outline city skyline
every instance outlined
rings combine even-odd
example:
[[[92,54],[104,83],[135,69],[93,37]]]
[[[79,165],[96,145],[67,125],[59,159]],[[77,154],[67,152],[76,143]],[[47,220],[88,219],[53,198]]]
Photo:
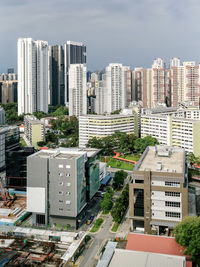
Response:
[[[79,0],[75,1],[51,0],[47,2],[46,0],[40,1],[18,0],[20,1],[7,1],[3,0],[1,4],[1,24],[5,26],[0,29],[1,33],[4,37],[0,45],[1,52],[0,55],[0,72],[5,72],[8,67],[14,66],[16,70],[17,62],[17,54],[16,45],[18,37],[31,37],[37,40],[41,39],[47,41],[51,45],[63,45],[67,40],[71,40],[83,42],[87,47],[87,66],[88,70],[102,69],[111,62],[118,62],[132,67],[148,67],[154,58],[161,57],[168,61],[172,57],[180,57],[182,61],[194,60],[199,63],[197,30],[193,25],[198,25],[199,19],[198,15],[200,7],[200,3],[194,0],[184,1],[182,5],[173,1],[165,1],[147,0],[138,2],[129,0],[123,1],[94,1],[88,0],[83,2]]]

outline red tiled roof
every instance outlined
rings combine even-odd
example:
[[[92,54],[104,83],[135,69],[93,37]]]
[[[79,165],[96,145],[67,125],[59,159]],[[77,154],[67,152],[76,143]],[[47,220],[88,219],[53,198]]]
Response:
[[[127,242],[126,249],[129,250],[139,251],[155,253],[173,255],[180,256],[184,256],[184,248],[182,247],[177,243],[176,244],[175,238],[171,237],[167,237],[161,236],[152,235],[138,234],[130,233],[128,236],[128,240]],[[189,261],[187,261],[187,267],[192,267],[192,263]]]

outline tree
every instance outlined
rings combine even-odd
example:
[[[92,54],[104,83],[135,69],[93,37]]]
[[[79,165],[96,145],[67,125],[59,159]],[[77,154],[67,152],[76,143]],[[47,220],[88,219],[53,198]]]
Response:
[[[127,177],[128,173],[122,170],[119,170],[121,171],[116,172],[113,179],[113,188],[118,190],[121,189],[124,183],[125,178]]]
[[[157,139],[150,136],[147,136],[143,138],[139,138],[135,141],[134,148],[137,152],[142,153],[144,152],[147,146],[156,146],[154,145],[159,144]]]
[[[52,143],[56,143],[57,145],[58,141],[58,138],[55,133],[51,132],[47,132],[46,137],[45,135],[46,143],[50,143],[48,142]]]
[[[129,153],[134,151],[134,143],[137,137],[135,135],[131,134],[122,133],[122,132],[117,131],[113,134],[102,138],[96,138],[96,137],[89,139],[87,146],[87,147],[91,147],[99,149],[103,150],[102,151],[101,153],[108,156],[110,155],[114,155],[114,152],[115,150],[121,153]]]
[[[192,260],[196,263],[200,265],[200,217],[196,217],[190,216],[192,217],[187,217],[182,220],[175,228],[174,230],[175,240],[182,246],[186,247],[184,254],[190,255]]]
[[[12,124],[18,122],[23,121],[23,117],[25,116],[22,115],[18,116],[17,109],[17,103],[8,103],[6,104],[2,104],[0,105],[4,108],[5,112],[5,115],[6,121],[8,124]]]
[[[117,199],[113,208],[111,212],[111,216],[113,217],[113,221],[119,223],[121,222],[127,210],[129,203],[129,187],[127,184],[122,193]]]

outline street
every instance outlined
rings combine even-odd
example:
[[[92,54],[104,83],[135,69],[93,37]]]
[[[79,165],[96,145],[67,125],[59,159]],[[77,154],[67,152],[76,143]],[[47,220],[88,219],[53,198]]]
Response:
[[[91,246],[83,252],[82,257],[83,255],[83,258],[80,264],[80,267],[92,267],[96,266],[97,262],[97,260],[95,260],[95,256],[97,253],[103,241],[106,240],[115,238],[115,233],[112,233],[109,231],[112,225],[112,219],[111,215],[106,215],[108,216],[102,216],[100,217],[104,218],[104,222],[100,230],[100,231],[95,234],[89,233],[90,235],[94,237],[94,240]]]

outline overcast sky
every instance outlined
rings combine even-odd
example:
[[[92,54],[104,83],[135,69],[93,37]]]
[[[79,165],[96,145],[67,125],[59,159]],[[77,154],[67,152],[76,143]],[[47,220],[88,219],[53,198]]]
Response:
[[[181,58],[181,60],[195,60],[198,64],[200,61],[200,36],[199,32],[200,22],[200,0],[0,0],[0,72],[6,71],[7,67],[17,66],[17,41],[18,37],[31,37],[36,40],[39,39],[48,41],[50,45],[55,44],[64,44],[67,40],[80,41],[84,42],[87,47],[87,64],[88,70],[94,70],[101,69],[112,62],[117,62],[134,67],[150,67],[152,60],[156,57],[163,57],[167,64],[170,58],[176,56]]]

